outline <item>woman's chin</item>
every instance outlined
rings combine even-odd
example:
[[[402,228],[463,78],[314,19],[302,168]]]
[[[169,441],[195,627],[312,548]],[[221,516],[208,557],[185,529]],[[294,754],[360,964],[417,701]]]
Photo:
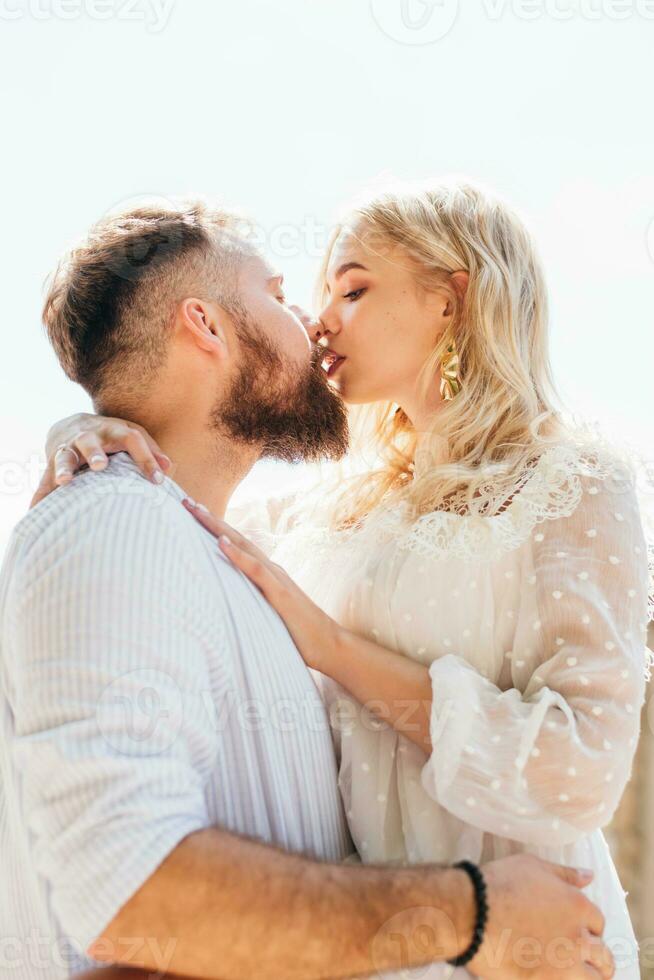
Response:
[[[355,385],[351,378],[345,377],[345,372],[339,371],[337,375],[333,380],[329,379],[329,385],[341,398],[348,406],[367,405],[390,399],[386,399],[370,391],[362,390]]]
[[[379,399],[363,394],[350,391],[346,388],[339,388],[338,392],[344,402],[349,406],[366,405],[373,404],[379,400]]]

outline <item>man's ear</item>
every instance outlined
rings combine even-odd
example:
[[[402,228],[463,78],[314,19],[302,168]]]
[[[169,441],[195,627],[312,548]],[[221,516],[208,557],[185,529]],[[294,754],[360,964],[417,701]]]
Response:
[[[192,297],[184,300],[181,304],[178,312],[180,324],[183,329],[188,330],[194,342],[202,349],[210,353],[225,353],[227,349],[227,341],[225,327],[226,312],[216,304]]]

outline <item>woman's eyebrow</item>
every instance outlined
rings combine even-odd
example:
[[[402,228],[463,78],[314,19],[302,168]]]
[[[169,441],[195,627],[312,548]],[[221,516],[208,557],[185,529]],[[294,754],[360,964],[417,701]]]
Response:
[[[358,262],[354,261],[350,261],[339,266],[334,275],[334,280],[337,281],[347,272],[353,269],[358,269],[364,271],[369,271],[365,266]],[[327,283],[326,288],[328,293],[332,291]]]
[[[344,275],[344,274],[352,269],[359,269],[365,271],[369,271],[365,266],[360,263],[353,261],[342,264],[338,269],[335,274],[335,280],[337,280]]]

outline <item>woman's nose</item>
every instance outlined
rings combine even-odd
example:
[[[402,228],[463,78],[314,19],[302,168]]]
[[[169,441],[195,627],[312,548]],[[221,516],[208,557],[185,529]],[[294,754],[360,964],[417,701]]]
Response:
[[[322,336],[329,334],[332,338],[340,334],[342,324],[336,312],[329,302],[318,315],[318,323]]]

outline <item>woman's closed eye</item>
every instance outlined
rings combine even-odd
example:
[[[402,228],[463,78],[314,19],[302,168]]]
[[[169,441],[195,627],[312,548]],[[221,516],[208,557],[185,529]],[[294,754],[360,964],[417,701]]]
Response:
[[[356,302],[366,290],[364,287],[359,289],[353,290],[343,296],[344,299],[347,299],[351,302]]]

